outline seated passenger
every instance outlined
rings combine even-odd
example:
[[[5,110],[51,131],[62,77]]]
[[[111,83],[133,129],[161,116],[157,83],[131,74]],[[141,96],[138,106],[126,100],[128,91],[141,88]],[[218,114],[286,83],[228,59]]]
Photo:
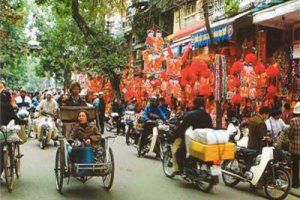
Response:
[[[101,136],[101,135],[96,125],[89,123],[89,117],[87,112],[83,110],[84,111],[80,111],[78,115],[78,124],[75,125],[72,129],[69,135],[68,140],[71,141],[75,141],[76,139],[82,142],[86,145],[94,145],[94,141],[95,142],[99,143]],[[96,141],[92,138],[97,138],[97,141]],[[94,136],[99,136],[97,137],[92,137]]]
[[[77,82],[75,82],[71,84],[70,88],[70,92],[71,94],[65,102],[62,102],[67,106],[87,106],[86,102],[80,97],[81,87],[79,83]]]

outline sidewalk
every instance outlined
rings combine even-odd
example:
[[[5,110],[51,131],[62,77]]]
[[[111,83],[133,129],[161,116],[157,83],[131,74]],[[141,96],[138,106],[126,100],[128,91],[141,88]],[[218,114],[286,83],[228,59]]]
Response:
[[[291,188],[290,193],[290,194],[300,198],[300,188],[296,189],[295,188]]]

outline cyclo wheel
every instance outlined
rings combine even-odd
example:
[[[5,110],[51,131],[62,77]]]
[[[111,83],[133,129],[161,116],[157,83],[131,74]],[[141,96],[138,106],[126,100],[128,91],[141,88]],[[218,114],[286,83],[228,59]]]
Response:
[[[6,183],[9,192],[11,192],[13,190],[14,186],[14,157],[13,152],[14,154],[12,147],[13,149],[11,142],[9,145],[8,143],[8,148],[6,152],[5,150],[3,157],[4,163],[3,169],[4,167],[4,171]]]
[[[18,179],[20,176],[20,172],[21,160],[20,145],[17,143],[15,143],[14,154],[14,164],[16,176]]]
[[[109,148],[109,153],[107,159],[106,157],[106,162],[110,162],[110,173],[102,177],[103,185],[104,189],[106,190],[110,190],[112,186],[114,178],[114,158],[113,153],[111,148]]]
[[[268,198],[274,200],[281,200],[286,198],[286,197],[289,193],[291,186],[290,174],[285,169],[281,168],[275,168],[275,169],[268,171],[272,173],[266,175],[265,180],[265,192]]]
[[[55,163],[55,168],[56,184],[56,188],[58,192],[61,192],[63,185],[63,181],[65,170],[65,164],[64,153],[63,149],[60,148],[62,147],[58,147],[57,149]]]

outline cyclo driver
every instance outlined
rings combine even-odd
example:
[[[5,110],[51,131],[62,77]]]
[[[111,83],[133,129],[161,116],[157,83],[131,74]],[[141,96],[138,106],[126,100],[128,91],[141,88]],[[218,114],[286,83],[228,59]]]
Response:
[[[156,124],[155,120],[157,119],[161,119],[166,122],[167,118],[163,111],[158,106],[157,98],[154,96],[150,98],[150,103],[144,110],[143,118],[144,120],[144,131],[141,137],[140,145],[139,147],[138,156],[141,155],[141,151],[145,144],[145,140],[148,136],[148,135],[152,134],[152,131]],[[159,156],[158,152],[156,152],[156,156]]]
[[[212,123],[212,119],[210,115],[206,112],[205,107],[205,102],[203,97],[201,96],[197,96],[194,100],[193,102],[194,106],[193,110],[192,110],[188,112],[184,115],[182,124],[176,129],[174,131],[173,137],[172,139],[173,143],[172,147],[173,161],[173,166],[174,170],[177,174],[181,172],[183,168],[182,163],[186,156],[185,139],[185,133],[187,129],[188,129],[191,125],[193,129],[202,128],[211,128],[213,127]]]

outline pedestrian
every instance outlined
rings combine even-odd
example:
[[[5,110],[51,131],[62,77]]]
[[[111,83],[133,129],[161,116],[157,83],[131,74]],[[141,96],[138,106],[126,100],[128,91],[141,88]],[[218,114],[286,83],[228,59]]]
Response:
[[[298,188],[300,187],[299,180],[299,175],[300,147],[300,102],[297,102],[294,108],[293,112],[294,116],[290,122],[290,126],[287,132],[288,137],[290,141],[289,148],[291,155],[293,165],[292,170],[293,170],[292,185],[293,188]]]
[[[249,120],[249,138],[247,147],[250,149],[252,149],[256,150],[260,153],[262,152],[262,148],[266,145],[266,142],[262,140],[266,137],[267,141],[271,139],[267,137],[267,127],[265,123],[265,120],[268,119],[269,115],[269,107],[265,106],[264,106],[262,107],[261,107],[258,114],[257,114]]]
[[[98,107],[99,119],[99,123],[101,130],[101,134],[104,134],[104,124],[105,116],[106,104],[104,99],[103,96],[104,93],[102,91],[98,93],[99,102]]]
[[[291,111],[291,107],[289,103],[285,103],[284,106],[284,110],[282,114],[282,119],[286,124],[290,124],[290,122],[293,117],[293,112]]]

